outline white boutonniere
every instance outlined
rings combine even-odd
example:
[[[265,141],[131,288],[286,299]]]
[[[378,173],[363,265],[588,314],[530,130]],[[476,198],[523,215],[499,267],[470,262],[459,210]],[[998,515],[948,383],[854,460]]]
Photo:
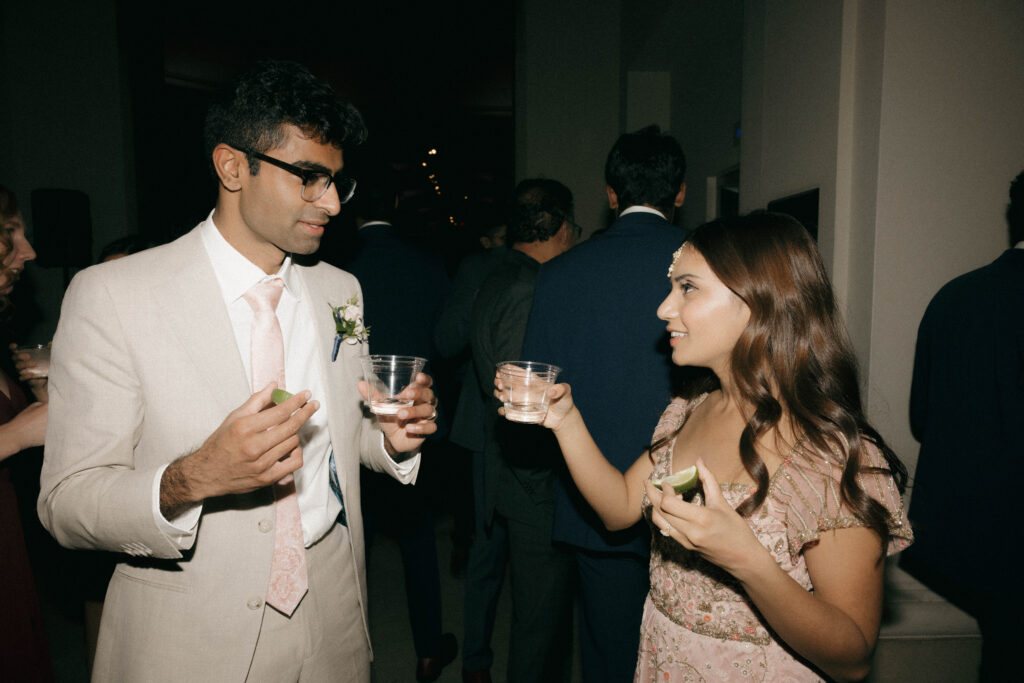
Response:
[[[349,344],[366,343],[369,338],[369,326],[364,326],[359,307],[358,296],[353,296],[340,306],[329,304],[332,311],[332,316],[335,322],[336,334],[333,345],[331,361],[335,361],[342,342]]]

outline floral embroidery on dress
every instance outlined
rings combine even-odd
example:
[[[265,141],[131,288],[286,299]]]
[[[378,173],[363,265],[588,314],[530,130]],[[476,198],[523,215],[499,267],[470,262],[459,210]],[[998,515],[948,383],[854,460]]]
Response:
[[[735,579],[725,571],[659,533],[652,534],[650,569],[651,587],[644,613],[636,681],[702,681],[725,680],[777,681],[820,681],[820,675],[776,638]],[[748,518],[748,524],[782,569],[808,591],[813,590],[802,550],[815,542],[825,530],[862,525],[841,502],[838,483],[842,471],[836,454],[820,455],[798,443],[771,477],[765,503]],[[861,487],[891,512],[890,526],[895,536],[888,549],[890,553],[903,549],[912,539],[901,500],[891,476],[868,474],[860,476]],[[689,402],[676,398],[665,411],[655,431],[655,441],[676,432],[706,395]],[[651,453],[654,464],[652,479],[669,475],[672,464],[673,437]],[[747,483],[722,483],[723,497],[735,508],[754,491]],[[884,465],[878,451],[869,447],[865,465]],[[645,493],[643,500],[644,515],[650,524],[650,502]]]

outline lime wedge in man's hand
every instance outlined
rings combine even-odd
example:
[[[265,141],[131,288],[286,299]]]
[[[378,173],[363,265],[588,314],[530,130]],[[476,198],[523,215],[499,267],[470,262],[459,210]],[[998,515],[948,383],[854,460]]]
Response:
[[[280,404],[289,399],[293,396],[293,394],[281,389],[274,389],[271,395],[272,401],[276,404]]]
[[[654,486],[660,490],[664,490],[663,486],[671,486],[674,490],[676,494],[683,494],[695,488],[699,481],[699,476],[695,465],[675,473],[662,478],[653,482]]]

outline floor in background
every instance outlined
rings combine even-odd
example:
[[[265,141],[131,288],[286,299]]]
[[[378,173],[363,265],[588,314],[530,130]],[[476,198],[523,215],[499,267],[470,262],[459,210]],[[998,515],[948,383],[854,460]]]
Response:
[[[414,681],[416,659],[405,603],[403,570],[397,543],[384,537],[376,536],[367,567],[371,637],[374,648],[373,683],[403,683]],[[455,579],[449,570],[453,523],[450,515],[439,516],[435,529],[441,573],[443,629],[455,633],[459,640],[460,656],[445,669],[437,683],[457,683],[461,681],[461,657],[463,613],[464,579]],[[503,589],[497,611],[492,644],[495,658],[491,676],[496,683],[505,681],[512,608],[507,582]],[[572,681],[576,683],[582,680],[577,636],[574,632],[574,657]]]
[[[397,544],[385,536],[377,535],[369,555],[368,582],[371,636],[374,646],[373,683],[405,683],[414,681],[416,659],[405,603],[403,571]],[[49,579],[41,575],[39,584],[40,600],[57,683],[83,683],[88,682],[81,608],[66,605],[49,584],[53,581],[52,574]],[[451,535],[453,524],[451,515],[441,515],[435,526],[442,583],[443,628],[457,635],[461,649],[463,637],[463,579],[454,578],[449,570],[449,560],[452,546]],[[494,682],[504,681],[507,662],[511,611],[508,587],[502,593],[497,613],[492,646],[496,657],[492,672]],[[438,683],[458,683],[461,679],[461,656],[444,670]],[[575,649],[572,681],[581,681],[581,671],[578,648],[578,637],[574,636]],[[72,567],[74,555],[65,555],[63,550],[64,567]]]

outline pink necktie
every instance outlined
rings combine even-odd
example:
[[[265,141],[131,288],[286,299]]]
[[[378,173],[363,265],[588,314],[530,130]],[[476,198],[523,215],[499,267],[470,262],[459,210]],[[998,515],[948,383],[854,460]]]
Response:
[[[273,487],[276,500],[275,542],[270,579],[266,602],[287,616],[291,616],[308,589],[308,582],[301,520],[293,476],[289,475]],[[259,391],[272,381],[276,381],[279,388],[285,389],[283,334],[275,311],[283,291],[283,280],[276,278],[253,286],[242,296],[254,311],[251,329],[251,370],[253,391]]]

